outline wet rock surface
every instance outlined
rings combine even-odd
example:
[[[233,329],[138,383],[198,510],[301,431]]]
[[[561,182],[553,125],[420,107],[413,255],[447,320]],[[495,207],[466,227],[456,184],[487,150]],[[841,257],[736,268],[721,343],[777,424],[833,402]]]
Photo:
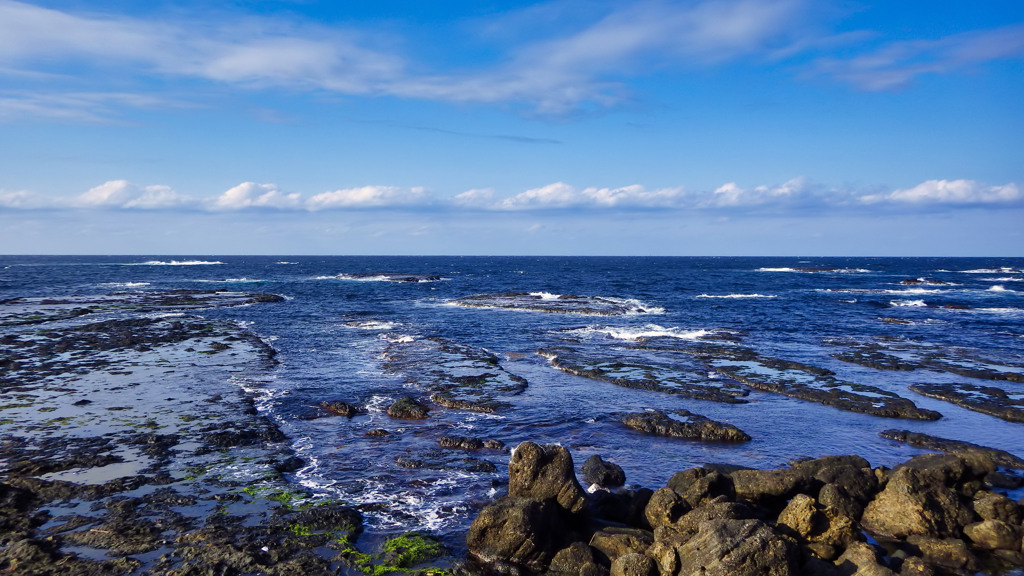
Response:
[[[567,347],[555,347],[537,351],[554,367],[568,373],[625,387],[654,391],[726,403],[746,403],[743,397],[750,392],[733,379],[723,378],[713,379],[708,377],[708,369],[692,358],[678,358],[671,364],[640,358],[618,357],[613,355],[609,358],[590,357],[580,351]]]
[[[135,574],[189,576],[202,574],[335,575],[351,566],[361,570],[390,565],[394,574],[416,568],[405,547],[385,544],[379,554],[359,551],[356,546],[363,522],[359,509],[315,496],[291,483],[284,474],[302,468],[279,429],[255,410],[252,398],[229,376],[243,373],[253,387],[274,368],[272,349],[239,325],[188,315],[188,310],[279,301],[277,297],[219,292],[176,291],[47,300],[20,299],[0,305],[0,353],[5,360],[0,393],[18,401],[5,403],[0,444],[0,572],[13,574],[110,576]],[[119,307],[118,318],[94,319],[102,307]],[[95,309],[80,311],[86,299]],[[154,310],[171,316],[149,316]]]
[[[618,316],[638,314],[656,313],[660,310],[635,300],[595,296],[561,295],[542,293],[510,292],[506,293],[472,295],[449,301],[453,305],[463,307],[504,309],[551,313],[602,316]]]
[[[826,344],[842,347],[845,351],[832,354],[835,358],[847,362],[882,370],[914,371],[919,370],[937,370],[975,379],[1016,382],[1024,382],[1024,358],[1018,363],[997,362],[984,356],[980,351],[960,347],[940,346],[899,338],[884,338],[873,341],[859,341],[846,338],[826,339]]]
[[[668,414],[655,410],[624,415],[620,420],[626,426],[640,432],[662,436],[712,442],[745,442],[750,440],[749,436],[734,426],[713,420],[685,410],[677,410]]]
[[[917,407],[913,402],[894,393],[874,386],[841,381],[819,368],[800,363],[761,356],[754,360],[743,361],[717,360],[710,362],[713,367],[724,374],[753,388],[777,393],[807,401],[816,402],[843,410],[869,414],[882,417],[921,420],[937,420],[942,416],[937,412]]]
[[[987,456],[998,466],[1024,470],[1024,459],[1019,458],[1005,451],[982,446],[969,442],[945,439],[925,434],[902,430],[891,429],[880,432],[880,436],[899,442],[906,443],[916,447],[932,450],[955,453],[965,453],[976,452],[983,453]]]
[[[947,401],[962,407],[1009,421],[1024,423],[1024,391],[1013,393],[997,387],[965,383],[955,384],[911,384],[910,389],[922,395]]]
[[[915,457],[894,470],[872,469],[867,461],[857,456],[833,456],[793,462],[789,468],[768,470],[694,468],[676,473],[666,486],[652,492],[633,489],[622,498],[645,497],[644,515],[610,518],[598,503],[609,497],[606,493],[582,494],[571,470],[571,456],[564,448],[523,443],[515,451],[521,461],[510,468],[510,493],[485,508],[474,522],[467,541],[474,574],[512,574],[775,575],[936,575],[998,574],[1023,568],[1021,505],[998,493],[979,489],[983,477],[996,466],[984,453],[929,455]]]
[[[485,349],[466,345],[440,338],[426,338],[407,342],[391,342],[384,351],[384,368],[405,378],[406,382],[429,392],[433,401],[448,408],[490,413],[509,409],[511,398],[522,393],[527,387],[527,380],[500,367],[499,357]]]

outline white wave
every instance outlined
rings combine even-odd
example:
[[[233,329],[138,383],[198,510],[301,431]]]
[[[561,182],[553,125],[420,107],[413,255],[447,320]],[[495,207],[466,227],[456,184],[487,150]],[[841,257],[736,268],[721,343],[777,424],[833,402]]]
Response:
[[[390,335],[385,334],[380,336],[380,338],[388,342],[393,343],[411,343],[415,341],[415,337],[411,335],[406,334]]]
[[[575,334],[584,336],[600,334],[614,339],[636,341],[643,338],[670,337],[687,340],[695,340],[712,334],[714,332],[707,330],[685,330],[675,327],[666,328],[655,324],[649,324],[642,327],[628,327],[590,326],[566,331],[566,333]]]
[[[179,261],[175,260],[167,261],[147,261],[146,262],[129,264],[127,265],[140,265],[163,266],[184,266],[207,265],[221,265],[225,262],[217,261],[211,261],[193,260]]]
[[[1020,282],[1024,281],[1024,277],[996,277],[994,278],[981,278],[978,280],[989,282]]]
[[[274,264],[281,265],[293,265],[298,264],[297,262],[281,261],[279,261]]]
[[[100,284],[102,286],[106,287],[129,288],[141,287],[145,286],[149,286],[152,284],[148,282],[109,282]]]
[[[999,274],[1001,273],[1018,274],[1024,273],[1020,270],[1009,267],[1002,267],[998,268],[988,268],[965,270],[960,271],[961,273],[972,274]]]
[[[1012,292],[1012,290],[1010,290],[1006,289],[1003,285],[997,284],[998,285],[994,285],[987,289],[987,291],[996,292]]]
[[[815,268],[769,267],[757,268],[757,271],[764,272],[786,272],[809,273],[835,273],[848,274],[871,273],[871,270],[859,268],[829,268],[825,267],[819,268]]]
[[[927,307],[927,304],[922,300],[895,300],[890,302],[890,305],[896,307]]]
[[[716,295],[702,294],[695,297],[699,298],[734,299],[739,299],[776,298],[778,295],[765,295],[757,293],[751,294],[738,294]]]
[[[539,297],[543,300],[556,300],[562,296],[558,294],[554,294],[546,292],[530,292],[529,295]]]
[[[1017,314],[1024,313],[1024,308],[1005,307],[1003,308],[976,308],[963,311],[968,312],[975,312],[999,314]]]
[[[666,310],[662,307],[656,306],[650,306],[643,302],[637,299],[620,298],[610,297],[603,297],[603,299],[629,306],[632,309],[624,315],[630,316],[635,315],[664,314]]]
[[[397,322],[374,320],[365,320],[363,321],[352,321],[341,325],[345,327],[357,329],[383,331],[393,330],[401,325]]]
[[[227,283],[263,283],[268,281],[261,279],[256,279],[243,277],[241,278],[228,278],[220,280],[210,280],[204,279],[196,280],[196,282],[203,283],[216,283],[220,284]]]

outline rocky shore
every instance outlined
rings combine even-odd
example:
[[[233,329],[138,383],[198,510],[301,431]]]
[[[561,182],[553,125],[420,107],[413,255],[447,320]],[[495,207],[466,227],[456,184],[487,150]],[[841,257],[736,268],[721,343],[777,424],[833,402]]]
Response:
[[[478,573],[519,575],[642,576],[694,575],[849,576],[955,576],[975,574],[1020,574],[1024,564],[1024,505],[1006,496],[998,487],[1024,483],[1018,474],[999,469],[988,453],[976,449],[918,456],[894,468],[873,467],[859,456],[834,456],[794,462],[786,469],[756,470],[725,466],[707,466],[675,472],[665,487],[622,489],[625,478],[620,467],[593,457],[582,467],[586,480],[611,484],[583,489],[568,449],[526,442],[516,447],[509,465],[508,493],[482,509],[467,534],[468,551]]]
[[[344,503],[315,496],[293,482],[290,474],[304,465],[276,425],[256,411],[254,400],[260,381],[275,365],[275,350],[238,324],[206,318],[199,311],[241,305],[273,305],[284,300],[279,296],[218,291],[173,291],[43,299],[13,299],[0,304],[0,574],[43,576],[185,576],[386,574],[421,573],[415,566],[451,565],[441,544],[426,534],[412,534],[362,543],[363,511]],[[340,404],[325,402],[324,411],[345,411]]]

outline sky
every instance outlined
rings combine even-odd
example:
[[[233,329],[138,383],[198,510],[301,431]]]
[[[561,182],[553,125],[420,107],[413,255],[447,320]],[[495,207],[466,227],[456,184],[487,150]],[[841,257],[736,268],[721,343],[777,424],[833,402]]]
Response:
[[[0,1],[0,254],[260,254],[1024,256],[1024,1],[849,0],[561,0],[530,2],[484,0],[339,2],[326,0]]]

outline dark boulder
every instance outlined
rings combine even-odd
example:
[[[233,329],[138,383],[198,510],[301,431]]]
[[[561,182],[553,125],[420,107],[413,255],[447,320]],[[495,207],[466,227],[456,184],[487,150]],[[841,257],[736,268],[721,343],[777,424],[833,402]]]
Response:
[[[626,479],[625,474],[622,468],[616,464],[603,460],[599,455],[593,455],[586,459],[582,467],[584,480],[589,484],[594,484],[604,487],[618,487],[624,485]]]
[[[524,442],[516,448],[509,464],[509,496],[515,498],[527,498],[535,500],[553,499],[561,507],[571,513],[580,513],[586,507],[586,494],[576,478],[572,457],[566,448],[555,445],[540,445],[530,442]]]
[[[643,554],[654,542],[654,536],[652,532],[640,529],[630,528],[608,527],[594,533],[589,544],[591,548],[595,550],[596,556],[603,564],[613,564],[618,558],[631,553]]]
[[[750,440],[749,436],[734,426],[713,420],[697,414],[683,410],[673,411],[679,419],[672,418],[661,411],[653,411],[629,414],[622,417],[621,422],[630,428],[647,434],[712,442],[746,442]]]
[[[324,401],[319,404],[320,407],[332,414],[352,418],[361,411],[355,406],[346,402],[337,400],[333,400],[331,401]]]
[[[474,520],[467,535],[467,547],[470,554],[480,561],[499,566],[510,564],[537,571],[546,569],[554,553],[563,530],[559,517],[558,508],[553,501],[522,498],[503,498],[484,508]]]
[[[762,505],[770,507],[784,505],[786,501],[799,493],[812,493],[816,492],[815,488],[821,484],[812,477],[800,470],[788,469],[778,470],[738,470],[730,474],[737,497],[757,505]]]
[[[409,396],[404,396],[392,404],[387,410],[387,414],[392,418],[408,420],[420,420],[428,418],[428,408]]]
[[[649,526],[654,529],[660,526],[673,524],[684,514],[690,511],[691,507],[683,498],[670,488],[661,488],[653,493],[645,509],[645,518]]]
[[[736,494],[732,478],[719,472],[702,468],[694,468],[675,473],[668,482],[667,486],[684,498],[694,508],[714,499],[720,496],[724,496],[728,499],[734,499]]]

